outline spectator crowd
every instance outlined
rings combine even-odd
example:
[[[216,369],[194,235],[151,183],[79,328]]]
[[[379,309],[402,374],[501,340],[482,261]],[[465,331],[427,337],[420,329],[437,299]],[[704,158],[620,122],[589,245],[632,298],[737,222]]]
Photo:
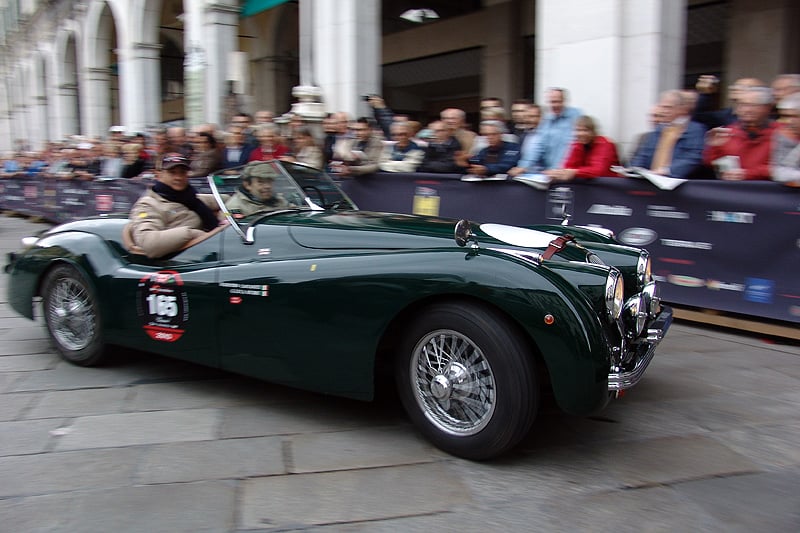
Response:
[[[255,161],[275,159],[298,162],[326,170],[342,178],[380,172],[461,173],[466,181],[536,175],[558,182],[612,176],[623,165],[669,177],[692,179],[767,180],[800,185],[800,74],[782,74],[769,85],[753,77],[737,80],[726,91],[731,105],[719,108],[713,104],[719,96],[719,81],[713,76],[700,76],[694,89],[664,91],[648,113],[650,130],[639,135],[631,154],[622,154],[614,140],[600,134],[601,127],[593,117],[569,105],[567,89],[553,87],[546,91],[544,106],[522,98],[511,103],[509,118],[503,102],[497,98],[481,99],[479,126],[471,128],[462,109],[444,108],[437,119],[425,124],[393,111],[379,95],[366,96],[373,116],[355,118],[341,112],[328,114],[320,125],[304,122],[303,117],[291,114],[276,122],[273,112],[237,113],[224,128],[209,124],[187,130],[181,127],[156,128],[143,133],[131,133],[119,126],[111,127],[104,139],[81,138],[59,143],[49,143],[43,151],[31,151],[23,140],[16,141],[16,150],[2,158],[2,177],[25,175],[89,181],[99,177],[137,180],[158,174],[164,154],[179,153],[190,162],[189,177],[202,176]]]

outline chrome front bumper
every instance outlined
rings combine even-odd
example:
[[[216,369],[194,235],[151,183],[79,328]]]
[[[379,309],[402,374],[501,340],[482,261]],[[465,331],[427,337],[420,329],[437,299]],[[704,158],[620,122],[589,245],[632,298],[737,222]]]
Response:
[[[648,324],[645,337],[638,346],[633,365],[630,370],[618,372],[611,372],[608,376],[608,391],[623,391],[636,385],[641,379],[647,367],[655,354],[655,350],[671,325],[673,317],[672,308],[662,305],[660,312],[652,322]]]

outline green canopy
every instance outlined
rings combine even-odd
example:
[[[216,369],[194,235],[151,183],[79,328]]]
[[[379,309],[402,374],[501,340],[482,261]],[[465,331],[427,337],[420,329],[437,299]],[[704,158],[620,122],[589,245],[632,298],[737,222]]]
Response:
[[[277,6],[288,1],[289,0],[245,0],[243,7],[242,5],[241,17],[246,17],[254,15]]]

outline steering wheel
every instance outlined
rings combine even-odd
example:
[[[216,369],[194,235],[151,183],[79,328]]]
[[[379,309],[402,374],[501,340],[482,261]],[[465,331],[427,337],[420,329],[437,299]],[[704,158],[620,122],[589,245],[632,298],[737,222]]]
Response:
[[[324,196],[322,192],[318,187],[311,185],[303,185],[302,190],[307,193],[313,192],[318,200],[318,204],[322,207],[326,207],[325,206]],[[313,195],[309,194],[309,198]]]

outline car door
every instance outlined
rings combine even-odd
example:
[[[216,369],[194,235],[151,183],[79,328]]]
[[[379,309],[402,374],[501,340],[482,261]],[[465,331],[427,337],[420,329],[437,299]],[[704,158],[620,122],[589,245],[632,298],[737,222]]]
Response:
[[[109,288],[116,310],[107,320],[106,327],[110,334],[110,340],[131,347],[192,361],[211,366],[219,366],[218,336],[219,312],[217,274],[224,231],[170,258],[153,260],[139,255],[131,255],[129,263],[117,271]]]

